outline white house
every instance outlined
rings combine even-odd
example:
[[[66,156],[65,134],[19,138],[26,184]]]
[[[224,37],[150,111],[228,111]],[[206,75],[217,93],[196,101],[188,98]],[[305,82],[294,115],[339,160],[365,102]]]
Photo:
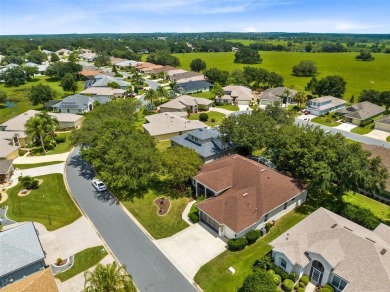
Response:
[[[306,201],[307,191],[299,184],[291,178],[281,174],[275,170],[245,157],[235,154],[217,160],[204,165],[198,175],[194,177],[192,182],[196,189],[196,196],[204,195],[207,199],[197,205],[200,220],[207,224],[221,236],[232,238],[242,237],[249,231],[253,229],[261,229],[269,221],[277,219]]]
[[[390,285],[390,227],[381,223],[373,232],[324,208],[320,208],[271,242],[272,250],[272,256],[276,265],[282,267],[287,273],[294,272],[299,276],[308,275],[312,282],[323,286],[328,283],[332,285],[337,292],[343,291],[364,292],[362,291],[388,292]]]

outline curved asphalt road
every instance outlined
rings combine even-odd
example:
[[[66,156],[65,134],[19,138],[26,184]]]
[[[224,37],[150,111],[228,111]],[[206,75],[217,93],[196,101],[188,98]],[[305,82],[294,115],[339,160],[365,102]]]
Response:
[[[136,285],[140,291],[153,291],[166,292],[178,291],[182,292],[191,291],[196,291],[195,287],[186,279],[131,219],[120,206],[115,204],[108,193],[97,193],[91,184],[94,174],[93,168],[83,160],[79,154],[79,148],[76,148],[70,155],[66,165],[66,175],[68,184],[72,195],[82,209],[92,222],[99,233],[121,264],[127,266],[127,271],[131,274]]]

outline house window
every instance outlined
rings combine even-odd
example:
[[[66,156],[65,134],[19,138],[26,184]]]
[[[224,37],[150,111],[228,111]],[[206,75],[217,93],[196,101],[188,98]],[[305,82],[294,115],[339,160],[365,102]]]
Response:
[[[335,275],[333,277],[332,284],[336,289],[338,291],[343,291],[347,284],[347,282],[341,278]]]
[[[285,203],[284,204],[284,210],[286,210],[287,206],[287,202]]]
[[[281,258],[280,261],[280,266],[284,269],[288,268],[287,267],[287,261],[283,258]]]

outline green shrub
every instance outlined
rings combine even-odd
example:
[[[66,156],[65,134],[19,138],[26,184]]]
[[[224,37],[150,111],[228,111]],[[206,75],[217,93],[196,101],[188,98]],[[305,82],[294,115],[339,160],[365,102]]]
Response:
[[[282,278],[284,280],[289,279],[289,274],[286,272],[281,268],[280,267],[276,267],[275,269],[275,273],[279,274]]]
[[[306,286],[304,282],[301,281],[298,283],[299,287],[305,288]]]
[[[273,277],[266,272],[262,270],[260,270],[246,277],[241,288],[238,289],[239,292],[243,292],[270,291],[276,291],[276,288],[273,279]]]
[[[292,291],[294,287],[294,283],[293,281],[289,279],[285,279],[283,282],[283,287],[284,291],[288,292]]]
[[[25,177],[19,176],[18,178],[20,182],[24,189],[37,189],[38,187],[38,180],[35,179],[29,176],[23,176]]]
[[[297,290],[297,292],[305,292],[305,288],[301,287],[300,286]]]
[[[310,280],[308,276],[304,275],[303,275],[300,280],[302,282],[305,284],[306,287],[307,285],[308,284]]]
[[[271,269],[267,271],[269,274],[273,276],[274,274],[275,276],[275,271]]]
[[[249,245],[255,243],[260,236],[260,231],[258,230],[252,230],[248,232],[245,236],[246,240],[247,238],[248,244]]]
[[[289,276],[289,280],[290,279],[295,283],[298,279],[298,275],[296,273],[292,272],[291,272]]]
[[[191,221],[191,222],[195,223],[199,222],[199,217],[198,212],[190,212],[188,215],[188,216]]]
[[[216,119],[215,118],[211,118],[211,122],[214,122],[212,123],[216,122]]]
[[[272,226],[272,224],[268,222],[265,224],[266,233],[267,231],[267,234],[270,230]]]
[[[280,275],[275,274],[274,276],[273,274],[273,280],[276,285],[279,285],[281,283],[281,279]]]
[[[322,288],[318,291],[323,292],[330,292],[332,291],[327,288]]]
[[[267,255],[259,259],[257,259],[253,265],[253,268],[256,269],[261,269],[266,270],[273,269],[276,267],[271,257]]]
[[[227,243],[228,245],[228,249],[232,251],[239,251],[244,249],[248,243],[247,239],[243,237],[241,238],[233,239],[229,239]]]
[[[199,120],[203,122],[208,120],[209,117],[207,113],[201,113],[199,116]]]
[[[329,284],[327,284],[323,287],[331,291],[332,292],[334,292],[334,288]]]
[[[55,139],[56,143],[58,144],[66,142],[66,136],[56,136]]]
[[[361,208],[348,204],[347,204],[345,208],[341,212],[344,217],[358,224],[371,230],[375,229],[380,223],[380,219],[377,218],[370,210]]]

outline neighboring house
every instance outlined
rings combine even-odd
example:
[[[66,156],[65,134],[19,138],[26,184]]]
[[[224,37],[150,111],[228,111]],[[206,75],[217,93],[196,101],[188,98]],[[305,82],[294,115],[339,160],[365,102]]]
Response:
[[[78,75],[83,76],[89,78],[91,78],[102,74],[103,72],[102,70],[98,69],[84,69],[78,73]]]
[[[196,80],[204,80],[204,75],[203,75],[199,73],[190,71],[191,72],[186,71],[186,72],[175,74],[170,77],[172,82],[175,82],[180,83],[180,80],[185,79],[191,79],[195,81]],[[167,72],[171,72],[173,71],[169,71]],[[197,78],[199,79],[196,79]]]
[[[207,128],[207,125],[199,121],[195,120],[186,120],[187,112],[167,112],[163,113],[145,116],[147,123],[143,124],[144,131],[148,133],[152,136],[159,140],[167,140],[174,136],[181,135],[186,133],[192,130],[200,128]]]
[[[301,204],[306,201],[307,191],[293,179],[282,174],[271,168],[239,155],[235,154],[214,161],[203,166],[200,173],[192,179],[196,190],[196,197],[203,195],[208,198],[197,205],[200,220],[207,224],[221,236],[232,238],[242,237],[250,230],[263,228],[267,222],[278,219]]]
[[[41,271],[35,273],[14,283],[8,285],[0,290],[3,292],[57,292],[59,291],[54,277],[52,273],[50,267]]]
[[[222,141],[220,135],[218,128],[205,129],[201,128],[201,129],[192,130],[185,134],[177,136],[171,138],[171,146],[181,146],[189,148],[195,150],[197,154],[201,157],[204,163],[207,163],[222,157],[233,153],[235,148],[232,143],[227,143]]]
[[[0,73],[3,73],[9,69],[16,68],[16,67],[20,67],[20,65],[12,63],[8,64],[1,69],[0,68]]]
[[[0,131],[0,161],[4,160],[8,160],[17,158],[19,156],[18,152],[19,146],[16,146],[13,142],[13,138],[9,139],[4,138],[4,135],[2,134],[7,133],[4,131]],[[11,135],[15,135],[17,134],[13,134]]]
[[[53,51],[43,49],[42,52],[46,54],[47,55],[49,55],[53,53]]]
[[[3,287],[7,285],[30,275],[45,268],[45,255],[43,250],[34,225],[33,222],[28,222],[13,228],[0,232],[0,253],[1,257],[0,274],[0,287]]]
[[[337,113],[344,116],[345,117],[347,122],[352,124],[359,125],[362,123],[368,122],[370,120],[384,113],[386,109],[382,107],[367,101],[365,101],[347,107],[337,111]]]
[[[189,71],[182,69],[173,69],[168,71],[167,70],[167,75],[171,77],[175,75],[187,72]]]
[[[213,86],[212,84],[207,81],[203,80],[199,80],[195,81],[191,81],[175,85],[175,91],[181,94],[197,93],[206,91],[210,91]]]
[[[165,72],[165,73],[169,71],[176,70],[176,68],[168,65],[164,66],[160,68],[156,68],[151,71],[156,74],[163,72]]]
[[[119,63],[127,61],[126,59],[118,58],[114,57],[110,57],[110,63],[113,65],[117,65]]]
[[[0,124],[0,135],[4,133],[2,131],[13,132],[19,135],[18,139],[21,146],[25,146],[23,144],[22,136],[25,132],[25,124],[29,118],[40,112],[35,110],[29,110],[13,118],[2,124]],[[75,128],[79,126],[82,122],[83,116],[74,114],[62,113],[48,113],[53,117],[57,118],[60,128]]]
[[[195,113],[199,110],[205,110],[207,111],[211,107],[213,102],[211,100],[203,98],[198,97],[194,97],[186,95],[182,95],[163,104],[159,105],[160,112],[188,112]]]
[[[93,62],[96,56],[96,53],[88,52],[84,52],[86,53],[81,54],[78,56],[79,58],[84,60],[88,62]]]
[[[133,67],[137,66],[138,62],[133,60],[125,60],[120,62],[119,62],[115,64],[115,65],[121,69],[124,69],[129,67]]]
[[[278,102],[280,106],[284,103],[291,103],[295,96],[297,92],[298,91],[289,88],[283,87],[277,87],[275,88],[271,88],[267,89],[260,95],[259,100],[259,106],[273,105],[276,102]],[[288,96],[286,96],[286,90],[290,90]]]
[[[217,101],[221,103],[232,103],[242,105],[249,105],[249,104],[253,99],[252,91],[249,87],[241,86],[230,85],[223,88],[225,95],[219,99]]]
[[[310,114],[318,116],[325,114],[329,112],[335,111],[345,107],[347,102],[343,100],[332,96],[323,96],[325,97],[321,97],[309,100],[306,103],[306,110],[310,112]]]
[[[300,277],[304,274],[309,276],[312,283],[323,286],[328,283],[334,287],[336,292],[345,291],[357,292],[359,291],[388,292],[390,285],[390,227],[381,223],[375,230],[371,231],[332,212],[321,207],[293,227],[288,230],[270,243],[272,247],[272,256],[276,265],[282,268],[288,273],[294,272]]]
[[[3,183],[8,181],[12,175],[14,170],[13,164],[13,160],[0,160],[0,183]]]
[[[149,62],[139,62],[135,67],[137,70],[141,72],[146,74],[150,73],[155,69],[161,68],[164,66],[154,64]]]
[[[119,84],[121,88],[122,89],[126,90],[126,89],[130,84],[129,82],[125,81],[121,78],[117,78],[100,74],[102,75],[97,75],[95,76],[95,80],[91,85],[90,83],[90,87],[108,87],[108,84],[112,82],[115,82]]]
[[[57,103],[51,106],[51,108],[55,111],[53,112],[66,113],[79,114],[83,114],[92,110],[94,101],[91,97],[84,95],[79,94],[75,94],[67,97],[63,99]]]
[[[38,70],[39,74],[43,75],[47,69],[48,67],[48,65],[43,64],[39,65],[35,63],[31,62],[27,62],[24,66],[32,67],[36,67]]]
[[[390,133],[390,115],[389,115],[380,119],[375,122],[375,129],[388,132]]]
[[[61,50],[57,50],[56,53],[57,55],[62,56],[69,56],[72,52],[71,50],[65,49],[59,49]]]
[[[94,98],[98,97],[103,97],[111,99],[119,98],[124,96],[126,91],[122,89],[117,89],[109,87],[90,87],[79,93],[85,95],[89,95],[96,101],[100,101]]]

